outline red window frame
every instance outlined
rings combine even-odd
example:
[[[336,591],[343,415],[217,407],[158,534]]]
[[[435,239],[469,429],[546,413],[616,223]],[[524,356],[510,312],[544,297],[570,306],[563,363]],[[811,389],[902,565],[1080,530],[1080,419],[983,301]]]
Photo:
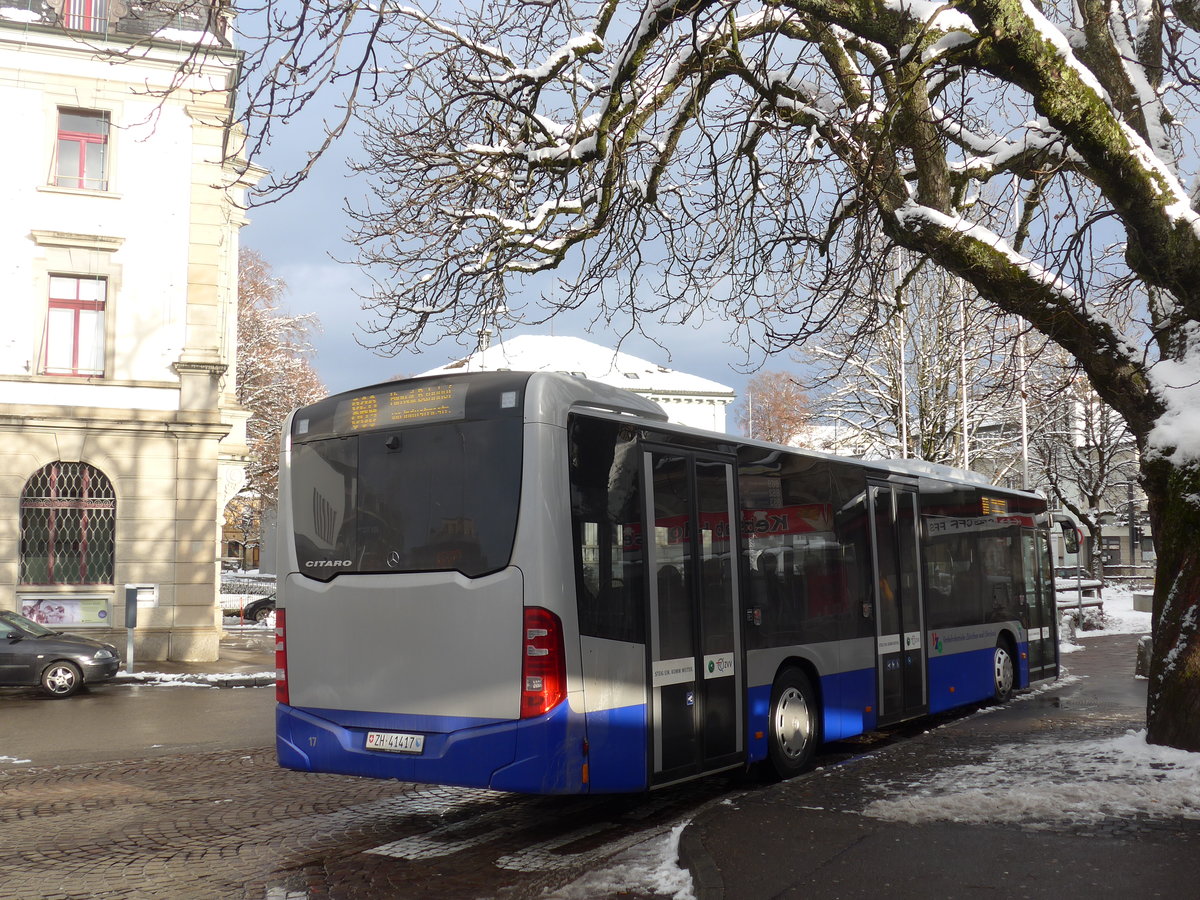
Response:
[[[103,327],[97,339],[102,345],[98,348],[100,367],[84,369],[80,365],[81,327],[81,313],[85,311],[104,313],[106,308],[107,284],[105,279],[87,279],[69,275],[52,275],[51,280],[51,294],[48,301],[43,358],[42,374],[81,377],[104,376],[104,343]],[[71,312],[71,358],[69,367],[51,365],[50,360],[53,315],[55,310]],[[86,281],[99,281],[103,283],[105,299],[97,300],[84,299],[80,296],[82,284]],[[76,294],[72,297],[53,295],[55,282],[73,281]]]
[[[107,31],[108,19],[107,0],[64,0],[62,12],[63,23],[65,27],[69,29],[103,33]]]
[[[106,113],[83,110],[72,110],[60,109],[54,182],[56,186],[81,189],[107,190],[107,151],[109,127],[108,117]],[[63,126],[64,116],[94,120],[96,131],[81,131]],[[76,171],[63,173],[60,169],[66,156],[65,150],[74,150],[77,161]],[[88,151],[90,146],[100,146],[99,172],[89,170],[89,158]]]

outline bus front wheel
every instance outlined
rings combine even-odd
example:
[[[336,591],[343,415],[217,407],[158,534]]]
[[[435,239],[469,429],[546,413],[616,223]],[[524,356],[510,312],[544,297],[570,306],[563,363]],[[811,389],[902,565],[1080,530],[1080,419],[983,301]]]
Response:
[[[994,651],[994,699],[1000,703],[1006,702],[1012,696],[1015,679],[1015,669],[1014,658],[1008,641],[1001,637],[998,641]]]
[[[807,768],[813,758],[819,739],[819,719],[816,693],[807,674],[798,668],[787,668],[780,673],[773,684],[770,718],[769,759],[776,776],[786,779],[799,774]]]

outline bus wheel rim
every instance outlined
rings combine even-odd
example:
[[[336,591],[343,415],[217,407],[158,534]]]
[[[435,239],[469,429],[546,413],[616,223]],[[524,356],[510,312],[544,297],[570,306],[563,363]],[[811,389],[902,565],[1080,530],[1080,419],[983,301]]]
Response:
[[[995,655],[995,675],[997,691],[1006,695],[1012,688],[1014,680],[1014,671],[1011,655],[1002,647],[997,647]]]
[[[811,714],[803,693],[793,687],[787,687],[781,695],[778,702],[776,716],[776,739],[780,750],[789,758],[795,759],[803,755],[811,735]]]

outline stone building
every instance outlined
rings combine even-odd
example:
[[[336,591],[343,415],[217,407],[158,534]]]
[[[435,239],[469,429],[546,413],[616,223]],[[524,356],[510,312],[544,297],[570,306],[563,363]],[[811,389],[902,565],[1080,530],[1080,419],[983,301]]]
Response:
[[[229,162],[229,129],[240,57],[224,38],[223,4],[136,4],[122,0],[0,0],[0,104],[10,123],[10,138],[0,146],[0,273],[4,287],[5,327],[0,332],[0,608],[11,608],[74,631],[95,633],[125,647],[125,588],[139,586],[135,658],[191,660],[217,659],[219,631],[215,607],[220,511],[242,482],[246,416],[234,399],[238,233],[245,221],[239,200],[256,172]]]

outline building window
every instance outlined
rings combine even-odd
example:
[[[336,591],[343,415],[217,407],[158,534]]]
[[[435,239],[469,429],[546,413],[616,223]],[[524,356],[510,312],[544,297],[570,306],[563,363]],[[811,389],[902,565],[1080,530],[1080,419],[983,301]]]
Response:
[[[103,376],[104,372],[105,344],[105,311],[107,283],[105,279],[52,275],[50,281],[43,375]]]
[[[85,463],[60,461],[49,464],[34,474],[26,484],[20,500],[20,583],[25,584],[112,584],[114,571],[115,497],[111,482],[102,472]]]
[[[108,113],[82,110],[60,109],[54,184],[59,187],[99,190],[107,190],[107,169],[109,122]]]
[[[64,0],[62,13],[64,26],[69,29],[103,33],[107,32],[108,20],[108,0]]]

